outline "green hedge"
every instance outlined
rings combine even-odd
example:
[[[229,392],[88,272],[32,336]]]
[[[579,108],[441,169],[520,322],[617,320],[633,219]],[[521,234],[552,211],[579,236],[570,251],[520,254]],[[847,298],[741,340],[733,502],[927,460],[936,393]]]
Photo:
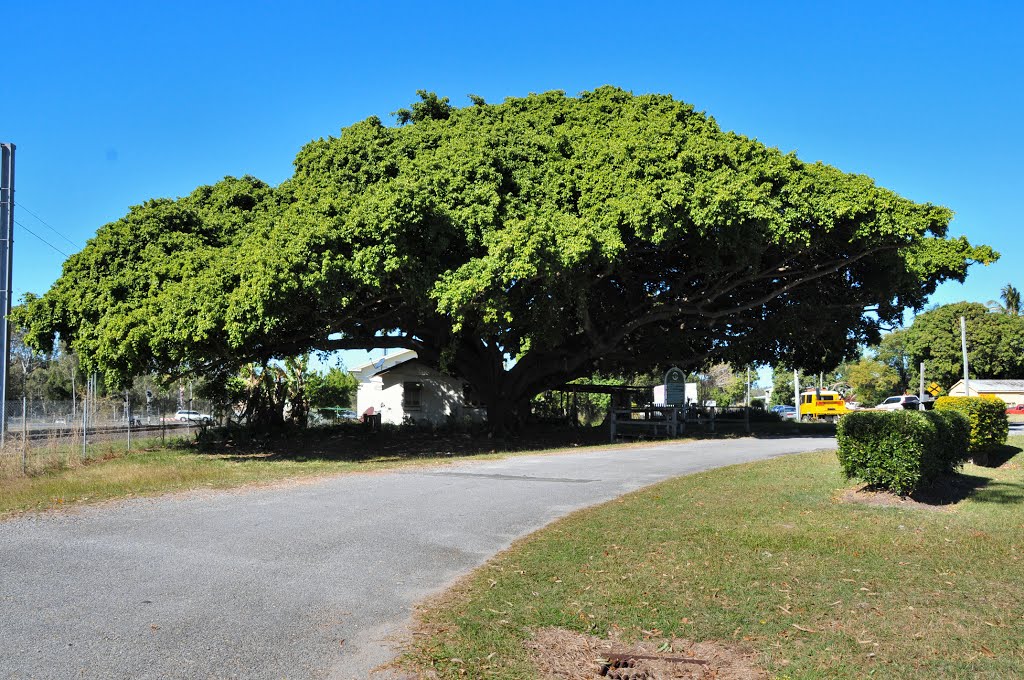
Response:
[[[845,415],[837,426],[838,455],[842,468],[848,478],[858,478],[870,484],[884,488],[901,495],[909,494],[941,474],[955,471],[967,459],[969,426],[967,418],[955,411],[901,411],[858,412]]]
[[[983,396],[981,397],[941,397],[935,401],[935,411],[953,411],[961,413],[968,418],[970,430],[970,444],[969,451],[972,456],[985,453],[1006,443],[1009,429],[1008,418],[1005,411],[1007,403],[996,397]]]

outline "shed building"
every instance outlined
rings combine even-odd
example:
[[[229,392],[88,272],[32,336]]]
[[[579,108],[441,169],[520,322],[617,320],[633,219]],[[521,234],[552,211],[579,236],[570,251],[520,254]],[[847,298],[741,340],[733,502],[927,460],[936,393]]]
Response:
[[[427,423],[439,425],[451,422],[479,422],[485,419],[486,410],[478,401],[468,383],[456,377],[442,373],[418,359],[414,350],[403,351],[357,367],[352,372],[359,382],[357,393],[357,412],[360,416],[367,413],[381,414],[381,422],[391,424],[414,423]]]
[[[969,386],[970,394],[966,392],[963,379],[957,382],[949,389],[948,395],[953,396],[992,396],[1000,398],[1009,406],[1024,403],[1024,379],[1004,379],[1000,380],[990,379],[969,379]]]

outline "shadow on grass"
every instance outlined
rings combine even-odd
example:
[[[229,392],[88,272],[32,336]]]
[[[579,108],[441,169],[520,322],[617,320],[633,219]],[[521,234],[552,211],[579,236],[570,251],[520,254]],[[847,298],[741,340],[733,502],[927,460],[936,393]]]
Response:
[[[258,431],[240,427],[210,428],[199,431],[195,439],[170,442],[168,447],[197,454],[215,456],[223,460],[237,462],[259,461],[324,462],[376,462],[387,460],[464,457],[486,454],[531,451],[551,451],[610,444],[607,425],[573,427],[562,424],[539,423],[524,427],[515,437],[505,438],[490,437],[483,429],[425,428],[412,426],[385,426],[379,431],[369,431],[357,422],[307,429],[284,426],[273,430]],[[693,439],[712,439],[741,437],[770,438],[799,436],[827,439],[835,436],[835,425],[811,423],[753,423],[753,432],[748,434],[741,428],[723,428],[713,433],[696,428],[689,429],[682,437]],[[664,442],[661,438],[639,438],[622,442]]]
[[[1003,504],[1024,504],[1024,483],[960,473],[956,473],[941,478],[928,487],[911,494],[910,498],[915,501],[930,505],[952,505],[968,498],[977,502]],[[988,453],[988,467],[999,468],[1024,451],[1019,446],[1003,445]]]
[[[265,432],[255,432],[239,428],[212,430],[203,433],[197,442],[186,442],[181,445],[183,449],[202,455],[213,455],[228,461],[350,462],[355,463],[409,459],[446,458],[519,451],[567,449],[607,443],[607,429],[542,425],[524,429],[518,437],[506,439],[488,437],[484,432],[458,431],[450,429],[431,429],[403,426],[385,426],[381,431],[370,432],[358,424],[345,424],[330,427],[309,429],[287,428]]]
[[[977,461],[975,462],[986,467],[998,468],[1002,466],[1019,454],[1024,450],[1017,446],[1008,445],[1004,444],[991,450],[986,453],[984,461]]]
[[[913,501],[927,505],[944,506],[958,503],[977,494],[980,489],[984,489],[992,482],[989,478],[959,473],[955,473],[940,478],[927,487],[914,491],[909,497]]]

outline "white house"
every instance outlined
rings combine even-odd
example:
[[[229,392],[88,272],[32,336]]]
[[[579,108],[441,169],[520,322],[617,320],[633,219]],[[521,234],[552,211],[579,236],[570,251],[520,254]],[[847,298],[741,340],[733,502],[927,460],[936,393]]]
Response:
[[[969,382],[970,394],[965,391],[964,380],[960,380],[950,388],[948,394],[952,396],[992,396],[1000,398],[1010,406],[1024,402],[1024,380],[998,380],[976,379],[971,378]]]
[[[400,424],[404,422],[442,424],[453,421],[483,421],[486,411],[476,400],[466,381],[439,372],[418,359],[415,351],[403,350],[354,368],[351,372],[359,382],[357,393],[357,414],[379,413],[383,423]]]
[[[687,404],[696,403],[698,398],[697,391],[698,386],[696,382],[687,382],[685,385],[685,399]],[[666,402],[666,386],[662,384],[653,387],[653,403],[659,405],[664,405]]]

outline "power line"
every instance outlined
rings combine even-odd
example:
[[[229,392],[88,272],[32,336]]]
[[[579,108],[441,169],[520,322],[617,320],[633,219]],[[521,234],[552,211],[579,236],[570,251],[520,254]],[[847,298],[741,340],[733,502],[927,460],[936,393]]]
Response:
[[[18,221],[14,220],[15,224],[19,226],[27,232],[35,237],[66,258],[70,256],[61,250],[45,239],[40,236],[24,225]]]
[[[35,213],[26,207],[22,202],[17,202],[17,208],[21,209],[33,216],[37,220],[56,234],[73,246],[79,248],[80,246],[55,228],[50,225]]]

